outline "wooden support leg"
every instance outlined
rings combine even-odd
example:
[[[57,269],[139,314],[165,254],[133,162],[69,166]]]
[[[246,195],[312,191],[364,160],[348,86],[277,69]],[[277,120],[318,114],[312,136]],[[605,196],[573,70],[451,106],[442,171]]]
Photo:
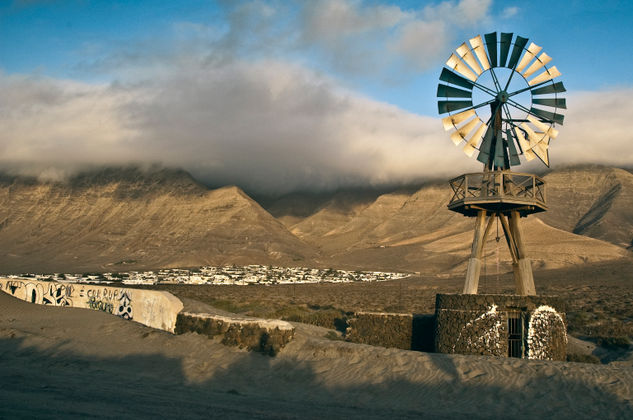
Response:
[[[468,262],[467,272],[466,277],[466,281],[464,287],[463,294],[477,294],[478,287],[478,283],[481,271],[481,259],[477,258],[471,257]]]
[[[513,266],[518,262],[517,249],[515,241],[509,224],[507,218],[503,213],[499,214],[499,218],[501,222],[504,233],[505,238],[508,245],[512,260]]]
[[[531,263],[526,254],[519,222],[520,216],[518,212],[512,211],[509,218],[510,230],[516,247],[517,261],[513,265],[516,290],[517,294],[522,295],[536,295],[536,294]]]
[[[480,210],[477,215],[474,236],[471,253],[471,257],[469,260],[463,294],[477,294],[478,284],[481,268],[481,256],[485,239],[485,233],[490,229],[486,229],[486,211]]]

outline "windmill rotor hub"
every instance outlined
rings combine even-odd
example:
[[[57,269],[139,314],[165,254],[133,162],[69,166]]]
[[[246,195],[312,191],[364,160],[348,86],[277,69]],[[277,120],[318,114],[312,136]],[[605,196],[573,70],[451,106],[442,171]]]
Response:
[[[496,97],[499,102],[503,104],[508,102],[509,97],[508,93],[504,90],[503,90],[499,92]]]

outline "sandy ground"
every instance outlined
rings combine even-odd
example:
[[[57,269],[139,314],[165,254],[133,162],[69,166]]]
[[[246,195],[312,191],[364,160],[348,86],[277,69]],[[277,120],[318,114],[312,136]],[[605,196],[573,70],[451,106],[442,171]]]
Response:
[[[429,354],[368,346],[324,339],[325,329],[297,324],[297,337],[275,358],[224,346],[213,340],[194,334],[176,336],[102,313],[89,310],[36,306],[0,293],[0,418],[71,418],[75,417],[124,418],[302,418],[470,418],[633,418],[633,367],[533,361],[515,359]]]

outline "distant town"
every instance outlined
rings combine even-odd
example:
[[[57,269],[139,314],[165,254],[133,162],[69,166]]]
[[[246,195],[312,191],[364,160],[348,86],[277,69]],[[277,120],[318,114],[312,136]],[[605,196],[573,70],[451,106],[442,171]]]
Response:
[[[65,274],[67,273],[39,274],[26,273],[19,275],[9,275],[8,278],[33,278],[39,280],[72,283],[82,283],[103,284],[120,283],[128,285],[184,284],[213,285],[249,285],[258,284],[265,285],[315,283],[325,283],[371,282],[395,280],[409,277],[410,274],[405,273],[370,271],[352,271],[328,269],[274,267],[261,265],[249,265],[247,266],[231,266],[217,267],[207,266],[196,269],[165,269],[156,271],[101,273]]]

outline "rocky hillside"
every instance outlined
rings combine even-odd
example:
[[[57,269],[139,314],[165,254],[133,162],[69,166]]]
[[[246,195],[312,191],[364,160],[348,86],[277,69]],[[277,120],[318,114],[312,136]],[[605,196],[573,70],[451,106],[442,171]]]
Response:
[[[451,194],[446,182],[432,183],[414,188],[390,191],[352,190],[318,194],[296,194],[263,201],[265,209],[235,186],[209,190],[183,171],[116,168],[81,174],[63,182],[44,182],[22,177],[0,176],[0,272],[41,271],[114,271],[166,267],[255,263],[283,265],[417,271],[427,274],[448,274],[464,271],[472,239],[473,220],[446,210]],[[549,212],[525,219],[523,226],[528,252],[537,267],[553,268],[618,259],[633,255],[628,249],[633,239],[633,174],[619,169],[594,167],[555,171],[547,175]],[[510,270],[508,252],[499,227],[501,239],[498,243],[494,231],[485,247],[486,271],[491,272]]]
[[[542,220],[551,225],[578,234],[604,240],[623,247],[631,247],[633,243],[633,174],[622,169],[598,167],[586,167],[569,169],[553,172],[545,177],[548,187],[548,203],[550,211],[540,216]]]
[[[313,249],[288,231],[284,226],[237,187],[227,187],[209,191],[184,172],[168,170],[150,171],[129,168],[107,170],[78,176],[62,183],[40,183],[33,179],[3,176],[0,186],[0,272],[45,271],[129,270],[138,268],[237,263],[291,264],[299,265],[314,258]]]
[[[311,215],[297,221],[289,226],[291,232],[319,249],[323,257],[331,259],[338,265],[354,268],[371,266],[386,269],[403,269],[430,274],[460,272],[465,270],[472,240],[474,220],[446,210],[446,206],[452,194],[446,183],[434,183],[420,187],[416,192],[400,191],[381,195],[373,202],[357,205],[351,209],[340,206],[337,200],[326,202]],[[569,226],[554,227],[543,222],[536,217],[530,217],[522,223],[529,255],[535,262],[535,267],[556,268],[585,263],[598,262],[625,257],[630,254],[621,245],[574,233],[577,220]],[[500,242],[496,241],[496,230],[489,238],[484,250],[487,270],[496,271],[498,258],[500,272],[511,270],[510,259],[500,226],[499,229]],[[559,208],[565,203],[574,208],[573,200],[560,195],[556,185],[550,197],[557,212],[566,213],[566,208]],[[583,216],[582,211],[577,217],[579,221]]]

